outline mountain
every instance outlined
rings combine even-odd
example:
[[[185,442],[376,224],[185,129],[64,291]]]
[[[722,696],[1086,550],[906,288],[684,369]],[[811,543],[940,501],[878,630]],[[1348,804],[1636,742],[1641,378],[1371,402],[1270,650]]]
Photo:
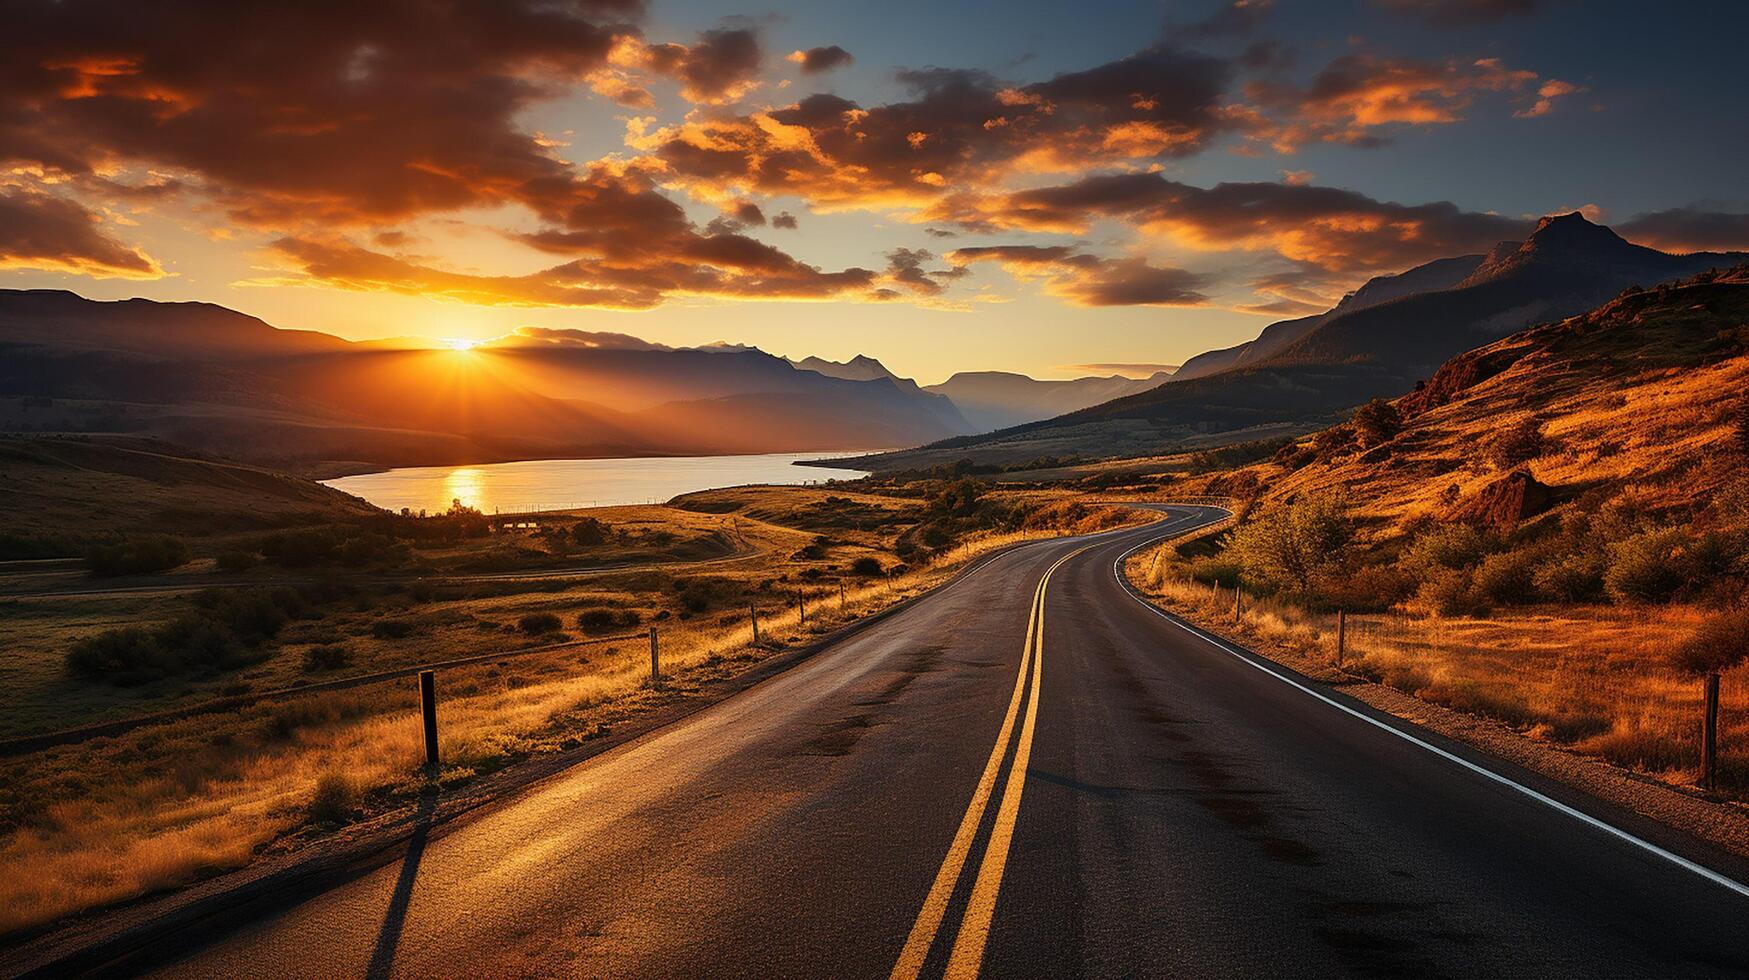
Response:
[[[1306,493],[1336,493],[1391,527],[1431,516],[1442,520],[1481,512],[1521,470],[1528,473],[1547,505],[1631,487],[1641,507],[1655,510],[1707,501],[1728,481],[1741,478],[1743,465],[1738,433],[1749,366],[1749,263],[1670,285],[1623,295],[1588,313],[1523,331],[1459,355],[1437,368],[1425,383],[1395,401],[1404,424],[1400,433],[1382,446],[1362,450],[1343,431],[1306,440],[1251,469],[1268,496],[1283,499]],[[1496,450],[1505,438],[1528,421],[1537,428],[1542,444],[1504,461]]]
[[[1158,372],[1146,379],[1132,379],[1120,376],[1090,377],[1064,381],[1038,380],[1019,374],[995,371],[958,372],[942,383],[925,387],[925,391],[945,396],[957,406],[976,431],[991,431],[1063,414],[1157,386],[1173,378],[1170,372]]]
[[[1538,323],[1586,312],[1631,286],[1650,286],[1747,259],[1746,253],[1669,254],[1634,244],[1574,213],[1543,218],[1527,241],[1497,247],[1451,288],[1409,293],[1369,305],[1330,314],[1294,340],[1252,364],[1160,386],[1062,416],[977,437],[952,439],[903,453],[861,458],[857,465],[881,469],[907,469],[967,458],[981,462],[1011,463],[1048,455],[1144,455],[1308,431],[1330,424],[1372,397],[1401,395],[1451,357]],[[1457,264],[1439,271],[1449,276]]]
[[[255,318],[209,304],[165,304],[144,300],[104,303],[57,291],[3,291],[0,305],[0,430],[140,433],[235,457],[285,466],[325,466],[330,461],[384,465],[450,464],[512,458],[835,450],[911,444],[974,431],[949,400],[890,377],[862,381],[828,377],[752,348],[671,349],[615,335],[589,335],[591,346],[580,343],[507,344],[460,351],[354,344],[319,333],[279,330]]]
[[[879,360],[859,354],[844,362],[835,362],[815,356],[809,356],[800,361],[791,361],[797,368],[844,380],[863,381],[885,379],[897,381],[901,380],[884,366]]]
[[[1266,360],[1335,317],[1413,294],[1452,288],[1471,276],[1489,256],[1468,255],[1434,260],[1399,274],[1374,277],[1325,313],[1276,322],[1266,327],[1255,340],[1229,348],[1204,353],[1190,359],[1173,375],[1174,380],[1188,380],[1258,363]],[[1516,249],[1518,243],[1506,243]]]

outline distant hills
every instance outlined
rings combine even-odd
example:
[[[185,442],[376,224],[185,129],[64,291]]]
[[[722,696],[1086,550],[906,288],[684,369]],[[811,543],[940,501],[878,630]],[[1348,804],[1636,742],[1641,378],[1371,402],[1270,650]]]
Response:
[[[749,348],[669,349],[655,345],[563,336],[462,352],[352,343],[320,333],[277,329],[255,318],[207,303],[95,302],[62,290],[3,290],[0,298],[0,429],[16,432],[102,432],[146,435],[255,462],[326,471],[376,465],[445,464],[534,457],[845,450],[908,445],[974,431],[949,400],[888,377],[857,381],[799,369],[783,359]]]
[[[1158,372],[1147,378],[1134,379],[1121,376],[1087,377],[1070,380],[1037,380],[1024,375],[997,371],[958,372],[941,384],[928,386],[923,390],[950,398],[977,431],[991,431],[1068,413],[1156,387],[1173,378],[1172,372]]]
[[[1371,282],[1326,314],[1273,325],[1251,344],[1190,360],[1171,382],[1064,415],[979,436],[951,438],[919,449],[861,458],[858,465],[880,469],[908,469],[968,458],[981,463],[1011,464],[1049,455],[1143,455],[1308,431],[1324,426],[1370,398],[1403,394],[1452,356],[1539,323],[1588,311],[1632,286],[1650,286],[1749,259],[1745,253],[1669,254],[1625,241],[1613,232],[1574,213],[1543,218],[1526,241],[1502,243],[1486,255],[1454,257]]]

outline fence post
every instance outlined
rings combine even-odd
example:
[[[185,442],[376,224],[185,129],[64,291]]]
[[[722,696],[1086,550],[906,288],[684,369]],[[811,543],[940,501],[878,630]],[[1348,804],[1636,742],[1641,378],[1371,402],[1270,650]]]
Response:
[[[659,690],[662,686],[659,668],[659,650],[657,629],[653,624],[649,629],[649,640],[651,663],[651,687]]]
[[[750,604],[749,608],[752,627],[752,642],[756,647],[760,642],[758,615],[756,605]]]
[[[1717,671],[1708,673],[1705,677],[1704,700],[1704,714],[1702,738],[1702,786],[1710,792],[1717,788],[1717,725],[1720,689],[1720,675]]]
[[[799,588],[796,593],[798,602],[798,626],[805,625],[806,620],[805,599],[805,592]]]
[[[841,577],[838,581],[838,587],[840,602],[840,613],[844,612],[846,608],[846,590],[843,579]]]
[[[1234,622],[1237,624],[1242,622],[1243,605],[1243,596],[1242,585],[1235,585]]]
[[[435,672],[431,670],[420,671],[418,676],[426,762],[428,768],[435,771],[439,765],[438,733],[437,724],[435,686]]]
[[[1338,618],[1336,663],[1339,667],[1343,664],[1345,653],[1345,609],[1339,609]]]

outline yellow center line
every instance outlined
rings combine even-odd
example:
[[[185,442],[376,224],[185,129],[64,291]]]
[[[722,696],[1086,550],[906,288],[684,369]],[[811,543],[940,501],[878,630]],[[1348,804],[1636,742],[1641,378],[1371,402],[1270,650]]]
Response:
[[[945,973],[946,978],[975,978],[980,970],[1022,798],[1042,693],[1042,666],[1045,632],[1045,594],[1051,577],[1059,566],[1085,548],[1062,558],[1047,571],[1041,582],[1036,621],[1037,630],[1032,661],[1032,693],[1027,706],[1025,719],[994,824],[972,892],[967,904]]]
[[[954,838],[927,895],[899,958],[890,974],[891,980],[915,980],[930,950],[967,857],[998,777],[1025,691],[1045,580],[1042,576],[1034,594],[1022,656],[1012,696],[994,746]]]

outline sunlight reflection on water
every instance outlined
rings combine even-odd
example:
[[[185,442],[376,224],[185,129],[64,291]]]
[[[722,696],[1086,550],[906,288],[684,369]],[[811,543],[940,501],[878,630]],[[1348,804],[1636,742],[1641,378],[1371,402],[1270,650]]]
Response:
[[[339,478],[324,483],[389,510],[442,511],[455,499],[486,512],[516,512],[665,501],[677,495],[699,490],[756,483],[793,485],[864,476],[861,471],[793,465],[798,461],[842,454],[792,453],[727,456],[536,460],[454,467],[412,467]]]

